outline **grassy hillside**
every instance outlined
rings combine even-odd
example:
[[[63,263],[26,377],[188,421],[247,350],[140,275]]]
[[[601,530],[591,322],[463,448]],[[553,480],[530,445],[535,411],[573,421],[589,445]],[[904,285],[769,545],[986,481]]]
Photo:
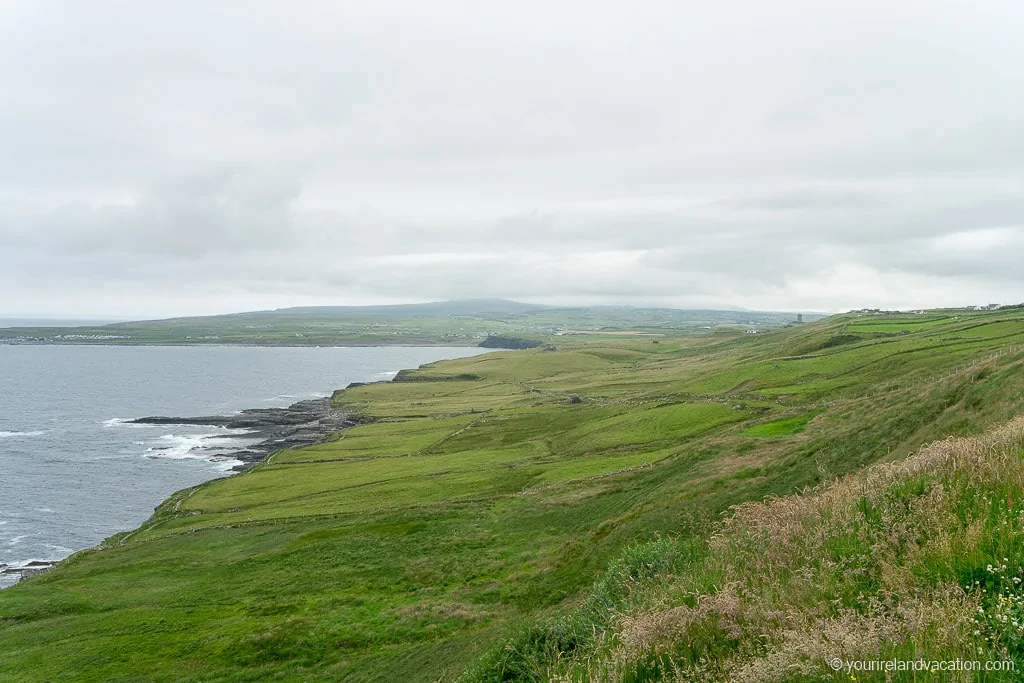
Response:
[[[519,636],[473,671],[472,678],[498,680],[513,672],[520,678],[572,681],[636,681],[649,680],[762,682],[832,680],[1020,680],[1024,675],[1024,524],[1020,502],[1024,497],[1024,418],[1018,418],[984,436],[941,440],[902,460],[877,465],[807,493],[742,505],[705,539],[664,540],[628,549],[582,605],[570,614]],[[869,670],[870,662],[927,662],[924,670]]]
[[[336,394],[336,403],[371,420],[324,444],[281,453],[246,473],[180,492],[164,503],[143,527],[74,556],[58,569],[0,593],[0,680],[397,680],[511,679],[601,672],[620,665],[656,673],[665,645],[657,638],[619,654],[621,624],[628,615],[654,613],[662,603],[633,603],[634,583],[657,597],[662,574],[706,562],[706,538],[730,506],[817,485],[877,461],[894,461],[945,435],[974,435],[1019,413],[1024,380],[1024,311],[940,311],[921,316],[844,316],[754,335],[724,331],[697,338],[559,338],[558,349],[500,352],[424,366],[399,382],[355,387]],[[694,585],[706,591],[728,577],[724,569],[707,583]],[[664,607],[679,595],[665,588]]]
[[[407,305],[347,307],[311,307],[65,328],[0,328],[0,343],[121,344],[240,344],[286,346],[416,344],[476,345],[491,335],[545,341],[564,334],[615,338],[622,335],[703,334],[719,326],[743,326],[750,329],[767,329],[793,322],[794,314],[733,311],[691,311],[621,307],[554,308],[500,300],[469,300]],[[810,313],[808,320],[820,317]]]

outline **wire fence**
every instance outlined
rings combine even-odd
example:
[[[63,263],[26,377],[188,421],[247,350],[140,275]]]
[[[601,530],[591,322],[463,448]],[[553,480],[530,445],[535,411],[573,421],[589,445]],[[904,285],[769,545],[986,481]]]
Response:
[[[973,372],[990,363],[1003,357],[1018,354],[1024,349],[1024,344],[1021,344],[1002,348],[966,363],[958,365],[939,373],[934,373],[925,378],[914,381],[908,380],[900,382],[890,382],[883,384],[877,389],[863,395],[870,396],[889,393],[893,393],[911,388],[917,388],[946,381],[955,377]]]

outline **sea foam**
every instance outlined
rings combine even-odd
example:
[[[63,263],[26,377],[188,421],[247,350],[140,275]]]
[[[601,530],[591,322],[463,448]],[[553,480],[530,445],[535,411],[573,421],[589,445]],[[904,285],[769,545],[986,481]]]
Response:
[[[242,435],[206,434],[180,435],[166,434],[158,438],[159,445],[147,448],[144,457],[152,459],[167,459],[176,460],[191,459],[204,460],[217,464],[219,469],[229,470],[243,461],[228,457],[228,453],[241,445],[238,439]]]
[[[132,418],[110,418],[112,419],[105,420],[101,423],[105,428],[125,426],[130,427],[144,427],[149,426],[134,423]]]

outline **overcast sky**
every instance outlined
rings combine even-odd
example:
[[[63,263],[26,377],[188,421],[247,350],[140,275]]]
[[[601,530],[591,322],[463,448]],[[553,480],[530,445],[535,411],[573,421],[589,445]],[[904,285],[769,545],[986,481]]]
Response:
[[[1024,4],[1015,0],[702,1],[456,2],[182,2],[6,0],[0,4],[0,314],[149,316],[225,312],[297,305],[382,303],[500,296],[543,303],[595,303],[831,311],[865,307],[922,307],[1024,301]]]

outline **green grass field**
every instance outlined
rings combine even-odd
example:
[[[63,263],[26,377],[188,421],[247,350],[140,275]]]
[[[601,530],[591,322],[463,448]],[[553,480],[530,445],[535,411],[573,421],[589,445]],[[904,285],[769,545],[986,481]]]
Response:
[[[638,565],[683,567],[679,548],[697,548],[733,505],[799,491],[879,461],[895,461],[946,435],[974,435],[1019,413],[1024,389],[1024,311],[926,313],[911,331],[906,317],[845,315],[752,335],[725,330],[696,337],[557,338],[555,350],[502,351],[425,366],[406,376],[418,380],[358,386],[335,394],[336,404],[368,420],[328,442],[273,455],[263,466],[174,494],[142,527],[75,555],[55,570],[0,593],[0,681],[116,681],[401,680],[405,681],[538,679],[550,671],[552,652],[608,654],[557,634],[567,619],[599,604],[620,605]],[[504,647],[511,642],[526,654],[517,658]],[[672,554],[656,551],[671,538]]]
[[[573,610],[518,632],[502,647],[489,652],[467,677],[472,680],[642,681],[730,681],[756,683],[823,680],[914,681],[930,680],[1019,681],[1024,667],[1024,549],[1020,500],[1024,493],[1024,418],[1017,418],[982,435],[941,440],[904,459],[881,463],[799,494],[738,506],[709,536],[665,538],[627,548]],[[923,668],[866,668],[872,662],[926,663]]]
[[[792,417],[779,419],[751,426],[742,432],[743,436],[764,437],[775,437],[790,436],[804,431],[812,420],[820,411],[813,411]]]
[[[490,336],[546,342],[563,334],[585,335],[590,339],[619,340],[623,334],[658,338],[681,334],[705,334],[712,329],[746,327],[770,329],[792,322],[794,315],[789,313],[730,311],[692,311],[608,306],[559,308],[499,300],[469,300],[390,306],[322,307],[295,308],[224,315],[116,323],[107,325],[57,328],[0,328],[0,343],[105,344],[109,345],[186,344],[233,344],[279,346],[478,345]],[[804,314],[808,321],[822,317],[815,314]]]

